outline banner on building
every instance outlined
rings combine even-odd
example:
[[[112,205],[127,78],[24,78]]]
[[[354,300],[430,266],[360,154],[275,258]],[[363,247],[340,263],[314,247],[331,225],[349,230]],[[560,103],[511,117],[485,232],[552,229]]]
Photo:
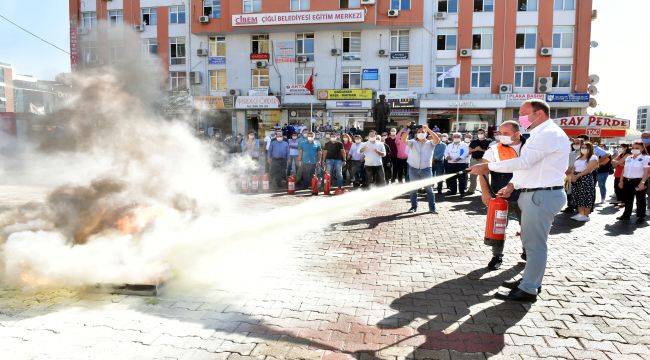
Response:
[[[285,85],[285,95],[311,95],[310,91],[302,84],[288,84],[290,85]]]
[[[570,94],[546,94],[546,101],[550,103],[561,102],[567,102],[588,103],[591,96],[587,93],[572,93]]]
[[[573,116],[554,119],[554,122],[563,129],[568,136],[573,136],[586,135],[592,137],[624,137],[630,125],[630,120],[600,116],[590,115],[582,115],[578,116]]]
[[[324,90],[317,90],[317,98],[320,100],[371,100],[373,95],[372,89],[328,89]]]
[[[408,86],[411,87],[421,87],[423,86],[424,74],[423,66],[421,65],[411,65],[409,66],[408,75]]]
[[[378,69],[374,68],[372,69],[363,69],[362,72],[362,80],[379,80],[379,73]]]
[[[276,63],[288,63],[295,62],[295,41],[279,41],[275,43],[275,48],[274,59]]]
[[[274,96],[237,96],[235,103],[235,107],[238,109],[275,109],[279,108],[280,102],[278,98]]]
[[[534,94],[506,94],[506,100],[515,101],[524,101],[528,100],[533,99],[545,100],[546,94],[536,94],[532,93]]]
[[[208,59],[208,63],[211,65],[225,65],[226,63],[226,58],[222,56],[218,56],[216,57],[209,57]]]
[[[233,108],[233,96],[194,96],[194,103],[197,109],[206,111],[208,110],[231,109]]]
[[[366,9],[355,9],[352,10],[316,11],[284,12],[286,13],[266,13],[244,14],[232,15],[232,26],[238,27],[245,26],[287,25],[305,24],[336,23],[345,23],[364,22]]]

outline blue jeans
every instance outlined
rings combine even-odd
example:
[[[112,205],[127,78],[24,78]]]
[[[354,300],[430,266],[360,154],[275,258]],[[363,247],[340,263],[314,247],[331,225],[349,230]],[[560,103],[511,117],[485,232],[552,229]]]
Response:
[[[440,176],[445,174],[445,166],[444,161],[440,160],[441,161],[434,161],[433,174],[433,176]],[[438,193],[442,193],[442,181],[438,182],[437,189]]]
[[[433,177],[431,167],[426,168],[422,169],[417,169],[408,165],[409,181],[415,181]],[[435,198],[433,192],[432,186],[425,187],[430,212],[431,211],[435,211]],[[416,209],[418,201],[417,190],[413,190],[410,195],[411,207]]]
[[[601,200],[601,201],[605,201],[605,198],[607,193],[606,184],[609,173],[605,172],[603,173],[597,173],[597,182],[600,190]]]
[[[326,161],[326,168],[332,177],[332,184],[337,187],[343,187],[344,181],[342,171],[342,160],[328,159]],[[334,178],[336,178],[336,182],[334,182]]]

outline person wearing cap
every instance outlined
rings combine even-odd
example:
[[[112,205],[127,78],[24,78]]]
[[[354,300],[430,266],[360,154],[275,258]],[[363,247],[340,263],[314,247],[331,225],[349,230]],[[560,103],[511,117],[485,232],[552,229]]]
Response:
[[[416,139],[408,140],[407,145],[409,150],[407,159],[409,176],[409,181],[416,181],[433,177],[431,167],[435,145],[440,141],[439,137],[425,125],[424,125],[417,130]],[[431,185],[427,185],[425,188],[430,213],[437,214],[435,206],[435,199]],[[411,208],[407,211],[414,214],[417,210],[418,199],[417,196],[417,190],[413,190],[410,195]]]
[[[476,175],[487,175],[491,171],[503,173],[514,173],[510,183],[498,192],[497,196],[508,199],[517,188],[520,192],[518,203],[521,213],[521,238],[527,257],[527,261],[522,278],[516,281],[503,283],[502,286],[511,289],[508,293],[497,293],[495,297],[506,301],[535,302],[541,286],[546,268],[548,252],[547,241],[555,216],[567,202],[564,187],[565,173],[568,167],[570,143],[566,133],[550,119],[550,107],[545,101],[538,99],[531,99],[524,102],[519,110],[520,115],[519,120],[520,127],[529,131],[530,135],[518,158],[475,165],[470,172]]]

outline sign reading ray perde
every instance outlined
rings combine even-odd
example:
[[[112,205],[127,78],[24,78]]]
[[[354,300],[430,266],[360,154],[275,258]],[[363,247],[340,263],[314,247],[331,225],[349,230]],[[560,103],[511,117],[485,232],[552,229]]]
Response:
[[[341,23],[364,22],[365,18],[365,9],[355,9],[353,10],[317,11],[307,11],[279,13],[236,14],[232,16],[232,26],[254,26],[277,25],[315,24],[324,23]]]
[[[317,98],[320,100],[371,100],[373,96],[373,92],[372,89],[326,89],[322,90],[317,90]]]

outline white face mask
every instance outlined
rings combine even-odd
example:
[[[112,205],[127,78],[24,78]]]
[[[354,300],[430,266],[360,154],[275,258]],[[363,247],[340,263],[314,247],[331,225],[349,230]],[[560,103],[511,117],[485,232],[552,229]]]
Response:
[[[504,135],[499,135],[498,137],[497,135],[497,139],[501,144],[505,145],[509,145],[513,143],[512,137]]]
[[[355,139],[354,142],[358,144],[362,142],[361,141],[360,139]]]
[[[470,138],[465,138],[465,142],[468,143],[470,143],[472,139]]]
[[[478,134],[478,139],[481,140],[485,139],[485,135],[483,134]]]
[[[581,149],[580,151],[582,155],[587,155],[588,153],[588,149]]]
[[[579,150],[581,146],[582,145],[578,145],[574,144],[573,147],[574,150]]]
[[[461,139],[459,138],[453,138],[453,142],[456,143],[460,143],[461,141]]]
[[[443,142],[447,142],[449,138],[447,136],[443,136],[442,139]]]
[[[639,149],[632,149],[631,152],[633,155],[637,155],[641,154],[641,150]]]
[[[392,131],[389,133],[394,136],[394,135],[398,134],[396,132]]]
[[[426,139],[427,135],[426,133],[417,133],[417,135],[416,135],[418,139],[422,140]]]
[[[283,137],[278,136],[277,138],[276,136],[276,140],[279,141],[283,141]]]
[[[252,134],[251,134],[247,137],[250,139],[254,139],[254,135]]]
[[[368,140],[369,141],[373,143],[376,141],[376,137],[369,137]]]
[[[314,139],[314,137],[310,136],[307,137],[308,141],[313,141]]]

